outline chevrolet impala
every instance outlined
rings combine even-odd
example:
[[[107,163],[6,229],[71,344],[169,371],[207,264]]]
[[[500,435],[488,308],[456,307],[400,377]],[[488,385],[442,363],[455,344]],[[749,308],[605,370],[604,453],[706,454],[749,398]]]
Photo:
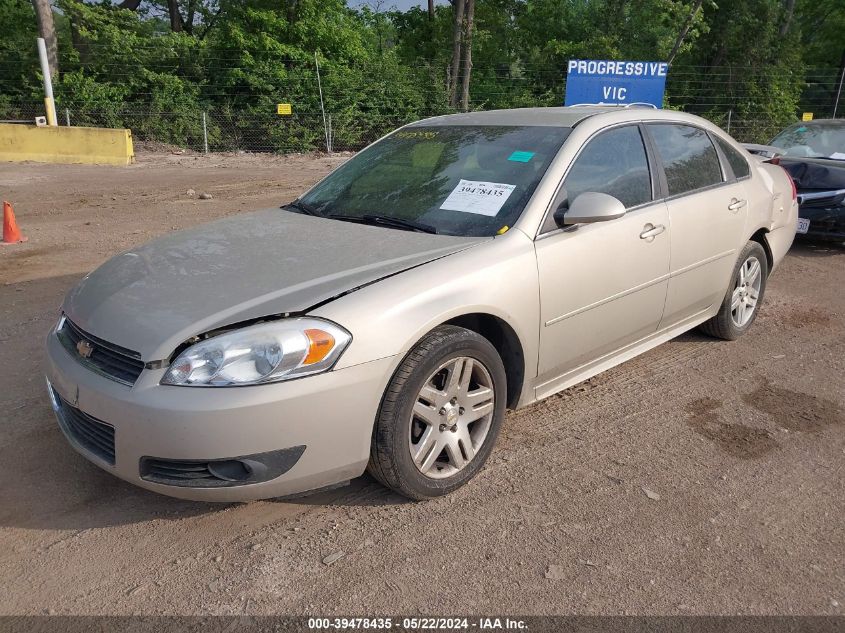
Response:
[[[635,107],[571,107],[488,111],[435,117],[404,126],[358,153],[297,199],[278,208],[239,215],[169,235],[114,257],[85,277],[68,294],[46,342],[48,392],[62,432],[76,450],[99,467],[133,484],[164,494],[196,500],[235,501],[284,496],[336,485],[369,472],[381,483],[416,501],[449,493],[476,476],[491,453],[506,412],[547,397],[697,327],[717,338],[732,340],[748,331],[762,307],[767,281],[791,245],[797,225],[796,189],[783,169],[752,156],[715,125],[689,114]]]

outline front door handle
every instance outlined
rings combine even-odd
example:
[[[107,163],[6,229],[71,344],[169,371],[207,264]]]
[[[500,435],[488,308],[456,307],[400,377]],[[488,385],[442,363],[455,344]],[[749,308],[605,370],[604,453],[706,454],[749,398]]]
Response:
[[[654,237],[660,234],[666,230],[664,225],[653,225],[649,223],[643,227],[644,229],[642,233],[640,234],[640,238],[649,241],[653,241]]]
[[[742,199],[733,198],[730,204],[728,206],[729,211],[735,211],[746,206],[747,202],[746,200]]]

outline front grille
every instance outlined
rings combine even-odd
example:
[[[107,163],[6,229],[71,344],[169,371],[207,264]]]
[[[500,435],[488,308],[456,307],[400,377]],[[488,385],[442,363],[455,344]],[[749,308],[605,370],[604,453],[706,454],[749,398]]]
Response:
[[[115,465],[115,432],[114,427],[91,416],[72,406],[54,391],[53,394],[58,405],[57,417],[62,430],[69,439],[83,449],[93,454],[111,465]]]
[[[798,199],[799,205],[803,208],[827,208],[842,205],[845,200],[845,190],[838,190],[836,191],[824,191],[820,192],[816,191],[802,191],[798,192]]]
[[[810,228],[810,233],[821,233],[826,232],[839,234],[840,233],[845,233],[845,211],[838,216],[830,215],[813,215],[806,213],[811,221]]]
[[[135,383],[144,367],[140,354],[107,342],[83,331],[65,316],[57,333],[59,340],[71,355],[84,365],[111,379],[131,386]],[[79,347],[81,342],[89,352],[89,356],[82,356]]]

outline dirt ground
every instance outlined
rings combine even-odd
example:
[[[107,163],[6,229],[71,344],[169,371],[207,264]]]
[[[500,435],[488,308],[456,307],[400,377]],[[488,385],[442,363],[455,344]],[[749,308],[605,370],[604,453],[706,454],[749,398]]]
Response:
[[[490,463],[474,481],[449,497],[425,503],[408,503],[365,476],[347,487],[298,500],[219,505],[178,501],[133,487],[96,468],[70,449],[54,422],[40,369],[44,336],[56,320],[63,295],[85,273],[115,253],[164,233],[216,218],[286,202],[344,158],[144,155],[130,168],[0,164],[0,196],[13,202],[28,244],[0,247],[0,614],[522,614],[843,614],[845,585],[845,248],[798,244],[772,278],[760,316],[748,336],[731,344],[691,333],[534,406],[509,414]],[[322,561],[337,552],[343,555],[329,566]]]

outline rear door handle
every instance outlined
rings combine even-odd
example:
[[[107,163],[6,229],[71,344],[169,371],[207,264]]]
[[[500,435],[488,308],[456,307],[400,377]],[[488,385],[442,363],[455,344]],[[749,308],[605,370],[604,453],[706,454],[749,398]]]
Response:
[[[657,225],[655,226],[649,223],[644,226],[644,231],[640,234],[640,238],[649,241],[653,241],[654,237],[660,234],[666,230],[664,225]]]
[[[747,201],[743,199],[738,199],[734,198],[728,206],[728,210],[735,211],[746,206]]]

